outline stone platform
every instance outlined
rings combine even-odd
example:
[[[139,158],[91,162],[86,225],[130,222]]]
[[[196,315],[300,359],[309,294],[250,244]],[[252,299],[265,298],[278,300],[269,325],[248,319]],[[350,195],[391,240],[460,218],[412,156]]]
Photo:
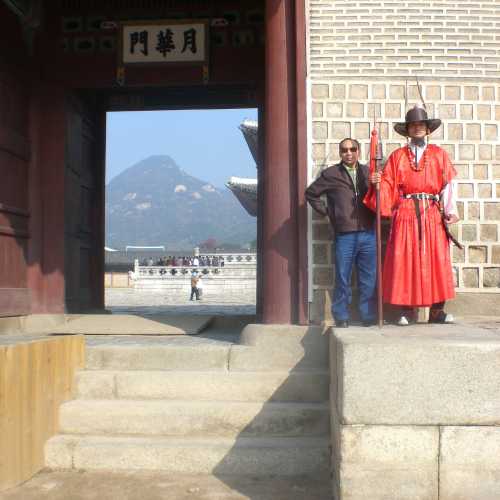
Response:
[[[336,500],[493,500],[500,499],[500,318],[469,318],[454,325],[417,325],[406,327],[387,326],[380,330],[376,327],[366,328],[332,329],[330,341],[332,444],[332,464],[334,475],[334,491]]]

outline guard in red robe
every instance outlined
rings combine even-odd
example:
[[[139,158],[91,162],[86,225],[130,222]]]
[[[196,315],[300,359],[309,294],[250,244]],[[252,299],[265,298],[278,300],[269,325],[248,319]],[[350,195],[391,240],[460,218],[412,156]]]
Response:
[[[381,215],[392,218],[391,230],[387,245],[383,270],[383,300],[387,303],[402,306],[398,324],[407,326],[414,318],[413,307],[431,306],[429,322],[440,323],[454,322],[452,316],[444,311],[445,301],[455,296],[450,254],[447,224],[457,222],[458,218],[454,200],[452,180],[456,172],[445,150],[435,145],[429,144],[426,137],[441,125],[441,120],[428,118],[424,108],[415,107],[406,114],[405,122],[397,123],[393,128],[400,134],[408,138],[408,144],[394,151],[389,157],[382,173],[372,173],[370,178],[372,185],[363,202],[372,210],[376,209],[374,184],[380,183],[380,195]]]

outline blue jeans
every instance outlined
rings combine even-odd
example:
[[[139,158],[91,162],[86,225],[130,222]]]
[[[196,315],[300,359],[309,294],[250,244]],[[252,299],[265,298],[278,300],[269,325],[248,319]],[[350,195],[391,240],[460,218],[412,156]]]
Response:
[[[362,321],[371,321],[376,319],[376,238],[374,230],[342,233],[335,234],[335,286],[332,307],[333,316],[337,320],[349,320],[349,307],[352,299],[351,280],[353,263],[357,269],[359,300],[359,312]]]

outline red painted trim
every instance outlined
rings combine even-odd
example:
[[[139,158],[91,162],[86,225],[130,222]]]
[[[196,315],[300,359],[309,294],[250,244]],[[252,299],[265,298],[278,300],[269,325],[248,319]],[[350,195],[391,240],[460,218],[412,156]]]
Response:
[[[308,274],[307,207],[305,197],[305,190],[307,186],[307,91],[306,87],[307,69],[306,24],[306,11],[305,0],[296,0],[295,4],[296,54],[297,114],[297,177],[298,231],[298,323],[302,325],[309,323],[308,304]]]

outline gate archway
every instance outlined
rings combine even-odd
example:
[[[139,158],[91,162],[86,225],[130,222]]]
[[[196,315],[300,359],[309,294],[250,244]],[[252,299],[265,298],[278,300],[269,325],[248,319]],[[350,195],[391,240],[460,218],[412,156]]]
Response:
[[[42,312],[57,313],[103,307],[104,197],[104,117],[107,110],[255,106],[259,108],[264,168],[259,173],[259,249],[258,310],[263,323],[307,323],[307,269],[306,212],[303,197],[306,179],[305,98],[305,25],[303,4],[289,0],[270,0],[249,6],[241,0],[186,0],[182,2],[144,0],[140,3],[126,0],[72,0],[16,2],[0,2],[1,47],[0,100],[13,111],[1,116],[1,174],[9,180],[0,192],[0,209],[3,220],[0,243],[5,250],[0,287],[0,314],[5,316]],[[117,56],[120,46],[117,28],[121,21],[165,20],[165,25],[181,18],[192,22],[204,18],[210,26],[209,64],[139,65],[121,70]]]

